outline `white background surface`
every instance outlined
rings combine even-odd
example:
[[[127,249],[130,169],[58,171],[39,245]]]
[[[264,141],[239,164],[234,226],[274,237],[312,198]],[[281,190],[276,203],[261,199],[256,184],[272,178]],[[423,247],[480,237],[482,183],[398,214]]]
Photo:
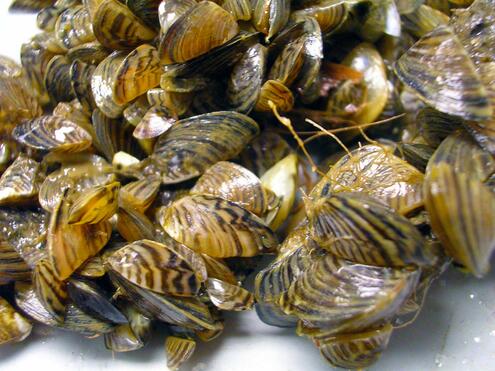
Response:
[[[435,283],[428,296],[424,310],[412,326],[396,331],[393,335],[388,349],[372,370],[390,371],[429,370],[495,370],[495,273],[482,280],[467,277],[452,269]],[[306,339],[295,336],[292,331],[267,326],[260,322],[254,311],[226,316],[225,333],[211,343],[199,343],[195,355],[181,370],[190,371],[322,371],[332,369],[323,360],[314,346]],[[162,371],[167,370],[163,346],[165,337],[163,332],[155,332],[152,341],[142,350],[125,354],[113,354],[105,349],[102,339],[86,339],[78,335],[40,326],[36,326],[31,336],[24,343],[0,347],[0,371],[89,371],[110,370],[129,371],[133,370]],[[0,0],[0,53],[18,59],[20,45],[36,32],[35,16],[7,15],[8,0]]]

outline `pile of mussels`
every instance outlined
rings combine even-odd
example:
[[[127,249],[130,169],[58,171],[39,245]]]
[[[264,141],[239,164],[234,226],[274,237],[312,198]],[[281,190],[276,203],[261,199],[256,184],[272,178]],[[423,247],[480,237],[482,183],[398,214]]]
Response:
[[[222,312],[253,309],[266,324],[295,328],[297,334],[309,338],[332,365],[347,368],[364,368],[375,362],[385,348],[394,329],[413,322],[421,308],[430,284],[451,264],[480,278],[487,273],[495,239],[495,0],[215,0],[14,0],[10,11],[36,11],[39,33],[21,47],[20,64],[0,56],[0,345],[24,340],[36,322],[93,337],[103,336],[108,350],[121,353],[143,347],[158,321],[169,327],[165,345],[169,368],[176,369],[193,354],[197,340],[209,341],[223,333]],[[260,255],[275,254],[275,259],[260,271]],[[245,277],[257,271],[253,293],[246,288]]]

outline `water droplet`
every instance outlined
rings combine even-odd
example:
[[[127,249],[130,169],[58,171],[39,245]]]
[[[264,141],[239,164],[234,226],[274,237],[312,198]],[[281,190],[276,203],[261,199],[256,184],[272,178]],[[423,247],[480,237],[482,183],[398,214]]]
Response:
[[[437,354],[435,358],[435,363],[438,368],[441,368],[444,364],[447,359],[447,357],[445,355],[441,354]]]
[[[476,295],[472,293],[472,294],[469,295],[469,297],[472,301],[473,300],[475,296]]]

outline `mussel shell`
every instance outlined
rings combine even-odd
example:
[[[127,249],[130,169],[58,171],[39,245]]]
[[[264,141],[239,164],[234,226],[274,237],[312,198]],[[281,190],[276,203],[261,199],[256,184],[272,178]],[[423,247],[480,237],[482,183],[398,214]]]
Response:
[[[448,23],[449,19],[447,15],[442,12],[423,4],[414,12],[412,12],[402,17],[404,27],[408,30],[407,31],[419,38],[432,31],[440,25],[444,25]]]
[[[99,64],[102,61],[110,54],[109,50],[104,47],[97,41],[86,43],[72,48],[68,50],[66,56],[73,62],[78,60],[84,63],[95,65]]]
[[[36,264],[33,273],[33,286],[40,302],[47,311],[59,322],[63,322],[65,314],[68,297],[66,283],[58,279],[54,272],[53,268],[48,260],[43,259]]]
[[[236,20],[241,20],[246,21],[250,20],[252,15],[251,2],[250,0],[224,0],[222,4],[223,8],[233,15]]]
[[[42,116],[42,117],[22,123],[15,128],[12,133],[13,137],[19,142],[31,148],[56,152],[64,152],[68,153],[75,152],[79,152],[84,150],[91,146],[92,138],[90,134],[85,130],[71,121],[55,116]]]
[[[50,6],[54,4],[56,0],[13,0],[9,7],[9,12],[24,12],[35,13],[41,10],[46,7]]]
[[[177,20],[192,7],[196,4],[196,0],[168,0],[166,1],[161,1],[161,2],[158,8],[158,13],[161,30],[162,34],[165,34],[171,26]]]
[[[159,191],[159,188],[161,183],[159,179],[141,179],[127,184],[120,189],[119,196],[119,203],[121,206],[137,210],[144,213],[155,199]]]
[[[131,208],[121,206],[118,210],[117,215],[117,223],[116,227],[121,236],[126,240],[130,242],[146,239],[151,240],[155,240],[156,236],[156,228],[147,216],[143,213]]]
[[[260,44],[256,44],[249,48],[234,66],[228,82],[227,98],[231,109],[241,113],[248,114],[254,107],[258,99],[265,74],[266,66],[266,48]]]
[[[298,320],[297,317],[289,316],[284,313],[276,306],[272,304],[262,303],[255,304],[255,308],[258,318],[264,323],[270,326],[285,328],[295,328]]]
[[[118,182],[114,182],[107,185],[97,186],[86,190],[85,192],[73,197],[73,201],[68,211],[68,224],[95,224],[109,219],[114,215],[117,210],[118,204],[118,197],[117,197],[120,185]]]
[[[261,216],[265,213],[268,208],[268,197],[263,187],[259,178],[248,170],[234,163],[225,161],[220,161],[208,169],[198,180],[190,192],[192,194],[216,196],[236,203],[255,214]]]
[[[68,8],[54,5],[51,5],[39,11],[36,17],[36,23],[38,28],[45,31],[50,32],[54,31],[55,25],[59,16]]]
[[[167,358],[167,367],[171,370],[176,370],[185,362],[192,356],[196,346],[196,342],[194,340],[173,336],[168,336],[165,343],[165,350]]]
[[[3,345],[11,343],[20,342],[30,335],[33,326],[21,315],[15,311],[15,310],[4,298],[0,297],[0,345]]]
[[[90,42],[95,40],[95,36],[94,36],[89,13],[83,5],[80,5],[69,8],[60,14],[55,25],[55,35],[60,44],[64,46],[67,50],[85,43]]]
[[[159,9],[158,11],[159,6],[162,2],[162,0],[126,0],[126,5],[132,12],[134,14],[149,26],[156,29],[159,28],[159,18],[158,20]]]
[[[125,57],[115,73],[115,83],[113,87],[113,96],[116,103],[122,105],[128,103],[137,97],[147,92],[148,89],[154,88],[159,84],[161,73],[160,62],[157,50],[152,46],[145,44],[135,49]]]
[[[164,322],[181,326],[186,328],[198,330],[208,329],[215,330],[218,326],[212,316],[207,306],[195,298],[176,298],[156,293],[143,289],[112,273],[110,273],[113,282],[118,285],[137,307],[144,314],[151,318],[156,318]]]
[[[207,276],[210,278],[215,278],[234,285],[238,285],[238,281],[236,277],[232,271],[224,261],[220,259],[211,257],[205,254],[200,254],[203,260],[207,271]]]
[[[9,138],[14,125],[26,119],[34,119],[42,114],[42,109],[34,93],[27,88],[28,82],[24,77],[6,76],[1,75],[0,78],[0,123],[2,124],[1,135],[4,139]]]
[[[163,134],[173,126],[177,120],[176,115],[172,114],[168,109],[162,106],[152,106],[146,113],[140,122],[136,127],[133,132],[133,136],[138,139],[150,139],[155,138]]]
[[[26,316],[46,325],[63,329],[79,333],[85,336],[93,337],[102,334],[112,331],[114,326],[110,323],[101,321],[88,315],[72,304],[68,304],[64,322],[60,323],[48,312],[44,308],[38,299],[31,284],[16,282],[15,287],[15,303]]]
[[[24,75],[25,73],[23,70],[22,66],[17,63],[17,62],[10,58],[5,56],[0,56],[0,77],[7,77],[5,78],[14,77],[18,77]]]
[[[162,173],[162,183],[169,184],[181,182],[195,177],[201,174],[210,166],[219,161],[227,160],[237,155],[248,142],[259,133],[259,128],[256,122],[247,116],[234,112],[224,111],[226,112],[214,112],[177,121],[170,130],[160,136],[156,144],[151,158]]]
[[[173,238],[198,252],[206,254],[212,257],[234,257],[238,256],[249,257],[273,250],[277,243],[277,239],[273,232],[267,227],[261,219],[234,203],[220,198],[209,196],[188,196],[180,199],[172,204],[165,212],[160,222],[165,231]]]
[[[382,327],[361,333],[345,334],[340,334],[334,337],[315,342],[322,356],[335,367],[340,367],[350,369],[366,368],[377,361],[383,351],[387,348],[389,340],[392,334],[393,327],[388,323]]]
[[[344,1],[327,1],[326,0],[313,2],[311,3],[301,9],[296,10],[291,13],[291,19],[300,20],[306,17],[313,17],[318,23],[320,25],[321,31],[324,35],[329,35],[338,30],[344,23],[346,21],[349,14],[349,5]]]
[[[160,58],[163,64],[181,63],[192,59],[206,53],[212,49],[226,43],[239,33],[239,28],[237,23],[232,15],[213,2],[208,1],[204,1],[195,5],[191,8],[173,23],[161,39],[159,52]],[[198,36],[197,30],[201,28],[201,32]]]
[[[286,0],[256,0],[253,4],[252,24],[259,31],[266,35],[266,39],[269,40],[283,28],[289,20],[290,12],[290,1]]]
[[[40,164],[36,161],[22,155],[19,155],[15,161],[7,168],[0,178],[0,205],[29,203],[35,198],[36,198],[41,184],[42,178]]]
[[[270,112],[272,109],[269,102],[272,102],[278,110],[284,112],[292,110],[294,103],[294,97],[292,93],[289,88],[282,83],[276,80],[267,80],[262,86],[259,95],[258,99],[255,106],[256,111],[266,112]]]
[[[72,101],[75,97],[71,82],[71,72],[70,74],[71,62],[66,56],[54,56],[47,65],[46,69],[46,73],[44,77],[44,85],[53,103],[54,102],[67,102]]]
[[[250,292],[243,288],[214,278],[209,278],[206,282],[206,288],[209,298],[216,307],[222,310],[239,311],[248,310],[252,309],[254,302],[254,297]]]
[[[423,138],[431,147],[436,147],[450,134],[454,131],[460,129],[462,126],[462,120],[457,117],[448,115],[429,107],[425,107],[419,111],[416,117],[417,124],[418,124]]]
[[[405,143],[398,146],[399,151],[402,155],[405,160],[419,170],[423,172],[425,171],[428,162],[431,156],[433,155],[434,149],[428,145],[416,143]]]
[[[96,104],[94,100],[93,95],[91,88],[91,78],[95,68],[93,65],[87,64],[79,60],[75,60],[72,64],[70,69],[71,81],[71,85],[76,97],[83,107],[87,112],[92,112],[96,108]]]
[[[67,284],[67,290],[70,297],[76,306],[87,314],[106,322],[117,324],[127,324],[128,322],[127,318],[123,315],[121,311],[116,308],[102,292],[100,288],[95,284],[84,280],[71,278]]]
[[[103,0],[98,4],[92,17],[92,24],[95,37],[105,47],[113,50],[128,49],[150,41],[156,36],[156,32],[150,28],[140,19],[135,15],[132,12],[128,7],[117,0]]]
[[[0,243],[0,280],[8,282],[12,280],[15,281],[29,281],[32,276],[31,269],[24,260],[15,249],[6,242],[2,241]]]
[[[113,271],[134,284],[146,289],[159,293],[177,296],[196,296],[201,286],[201,282],[205,281],[207,274],[205,265],[200,256],[185,246],[171,241],[164,244],[149,240],[140,240],[125,246],[115,252],[107,258],[107,264]]]

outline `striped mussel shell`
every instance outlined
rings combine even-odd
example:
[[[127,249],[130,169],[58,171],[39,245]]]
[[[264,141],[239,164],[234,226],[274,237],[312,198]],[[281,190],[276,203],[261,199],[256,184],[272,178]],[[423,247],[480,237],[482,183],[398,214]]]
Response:
[[[167,367],[173,371],[178,370],[180,366],[190,358],[193,354],[196,347],[196,342],[192,339],[174,336],[167,336],[165,343],[165,350],[167,358]]]
[[[437,27],[441,25],[445,25],[449,22],[449,18],[446,14],[427,5],[423,4],[414,12],[412,12],[402,17],[403,25],[406,30],[410,33],[419,38],[432,31]]]
[[[374,43],[381,37],[385,35],[397,38],[401,36],[401,22],[400,15],[394,0],[380,0],[378,1],[367,1],[359,2],[352,7],[350,20],[354,31],[364,40]]]
[[[39,163],[23,155],[19,155],[16,159],[5,171],[0,178],[0,205],[7,205],[29,203],[35,199],[36,199],[43,179]]]
[[[271,229],[258,217],[235,203],[217,197],[196,195],[184,197],[173,203],[163,214],[160,219],[160,224],[171,237],[197,252],[218,258],[229,257],[250,257],[264,253],[273,251],[277,244],[277,238]]]
[[[117,103],[113,91],[113,87],[116,82],[117,73],[126,56],[126,52],[115,51],[102,61],[98,65],[94,71],[91,78],[91,88],[96,105],[103,113],[105,115],[110,118],[116,118],[120,117],[125,108],[125,104],[123,105]]]
[[[433,153],[435,149],[428,145],[419,143],[406,143],[398,145],[397,150],[401,157],[420,171],[425,172],[427,164]]]
[[[263,303],[257,302],[255,306],[256,313],[259,319],[264,323],[268,325],[283,328],[296,328],[298,320],[297,317],[286,315],[279,307],[274,304],[268,303]]]
[[[66,188],[72,188],[83,192],[87,189],[96,186],[109,184],[115,180],[115,174],[112,173],[112,167],[102,158],[96,155],[91,155],[87,156],[81,155],[80,161],[70,161],[67,163],[63,163],[60,169],[54,171],[47,176],[40,187],[39,196],[39,201],[42,208],[51,213],[60,200]]]
[[[221,4],[222,8],[223,8],[231,14],[233,15],[236,20],[249,21],[252,16],[252,8],[250,0],[224,0]]]
[[[259,33],[255,32],[250,32],[246,33],[242,33],[234,37],[229,41],[217,47],[212,49],[208,52],[197,57],[182,63],[171,64],[164,66],[165,74],[168,77],[188,77],[198,75],[218,75],[224,73],[226,69],[232,66],[241,58],[248,48],[259,42]]]
[[[429,107],[425,107],[419,111],[416,117],[416,121],[419,127],[422,136],[426,142],[426,143],[435,148],[448,136],[453,132],[462,128],[463,120],[457,117],[446,114]]]
[[[5,344],[21,342],[30,335],[32,328],[31,323],[26,319],[11,306],[8,301],[1,297],[0,298],[0,345],[5,345]]]
[[[70,8],[61,13],[56,22],[54,31],[57,41],[67,49],[70,49],[85,43],[91,42],[95,40],[95,36],[94,36],[89,13],[83,5],[79,5]]]
[[[123,324],[115,327],[113,331],[104,335],[106,348],[115,352],[124,352],[133,351],[141,348],[146,344],[150,337],[152,328],[152,320],[140,313],[134,305],[126,299],[118,298],[116,304],[128,320],[128,324]]]
[[[0,280],[8,282],[12,280],[13,281],[29,281],[32,276],[31,269],[17,251],[8,243],[4,241],[0,241]]]
[[[165,1],[161,1],[161,2],[158,8],[158,16],[161,30],[162,34],[166,34],[171,26],[185,13],[196,4],[196,0],[169,0]]]
[[[116,228],[120,235],[128,242],[132,242],[145,239],[154,240],[158,237],[156,235],[157,229],[153,222],[144,213],[130,207],[124,206],[120,206],[117,212],[117,221]]]
[[[343,192],[324,198],[306,201],[306,210],[308,217],[311,236],[323,247],[337,256],[358,263],[386,267],[403,267],[411,265],[419,266],[430,265],[436,260],[429,250],[424,248],[425,242],[421,234],[411,222],[377,200],[360,193],[353,193]]]
[[[313,262],[309,268],[298,278],[280,298],[278,304],[284,313],[296,316],[300,319],[298,333],[310,336],[317,340],[342,333],[358,332],[393,317],[410,294],[416,285],[419,277],[419,272],[405,269],[399,269],[384,267],[377,267],[354,263],[338,258],[332,254],[326,254]]]
[[[267,40],[271,40],[275,34],[282,30],[289,20],[290,12],[290,1],[286,0],[257,0],[253,2],[252,23],[254,27],[265,35]]]
[[[12,133],[13,137],[20,143],[34,149],[49,151],[53,152],[70,153],[80,152],[85,150],[92,145],[92,137],[88,132],[78,125],[73,122],[57,116],[47,115],[32,120],[26,121],[16,126]]]
[[[162,1],[163,0],[126,0],[126,5],[132,12],[135,15],[140,19],[147,25],[152,28],[157,29],[159,28],[159,20],[158,16],[159,12],[158,8]]]
[[[482,121],[489,119],[493,113],[487,90],[480,76],[477,72],[473,61],[452,27],[443,24],[424,36],[415,44],[396,62],[395,71],[403,83],[415,90],[419,97],[429,105],[441,112],[469,120]]]
[[[148,179],[144,178],[129,183],[121,187],[119,193],[119,203],[121,206],[137,210],[142,213],[146,211],[155,199],[159,191],[160,185],[161,183],[159,179]]]
[[[149,109],[135,128],[133,132],[133,136],[138,139],[152,139],[158,137],[168,131],[177,121],[177,115],[172,112],[167,108],[158,104],[157,106],[153,106]]]
[[[365,145],[344,156],[332,166],[325,176],[317,184],[309,195],[314,198],[325,197],[335,193],[344,192],[362,192],[379,200],[393,208],[402,215],[424,206],[423,188],[424,175],[410,164],[393,154],[393,150],[383,145]]]
[[[161,74],[160,62],[157,50],[151,45],[144,44],[139,46],[126,56],[115,73],[115,79],[113,87],[113,96],[116,103],[122,105],[128,103],[149,90],[156,87],[159,83]]]
[[[38,262],[35,267],[33,273],[33,286],[37,297],[44,308],[59,322],[63,322],[65,314],[68,297],[66,283],[60,280],[55,274],[50,262],[44,259]]]
[[[339,29],[346,21],[349,15],[349,4],[344,1],[335,1],[321,0],[319,1],[312,1],[307,4],[302,4],[301,8],[293,11],[291,14],[291,19],[297,20],[302,19],[305,17],[313,17],[318,23],[321,29],[322,34],[326,36],[331,34]]]
[[[90,64],[85,63],[79,60],[75,60],[71,65],[70,69],[71,85],[77,100],[78,100],[84,109],[88,112],[92,112],[96,107],[96,105],[91,88],[91,79],[94,71],[96,67]]]
[[[151,159],[162,173],[162,183],[169,184],[178,183],[199,176],[210,166],[217,162],[235,157],[249,141],[259,133],[259,128],[256,122],[243,114],[229,111],[223,111],[200,115],[177,121],[172,128],[158,138]]]
[[[107,264],[113,271],[134,284],[143,288],[159,293],[177,296],[197,296],[202,282],[206,281],[207,273],[206,268],[201,256],[185,246],[171,241],[162,244],[151,240],[141,240],[132,243],[118,250],[107,258]]]
[[[247,290],[237,285],[234,285],[215,278],[208,278],[205,285],[208,296],[211,302],[219,309],[229,311],[240,311],[253,309],[254,301],[254,296]]]
[[[68,50],[66,55],[69,60],[73,62],[77,60],[84,63],[93,65],[97,65],[107,57],[110,53],[110,51],[104,47],[97,41],[93,41],[91,42],[85,43],[72,48]]]
[[[114,273],[110,272],[110,276],[113,283],[122,290],[143,314],[150,318],[155,318],[166,323],[183,327],[187,329],[200,330],[217,330],[219,325],[213,317],[207,305],[195,297],[178,297],[168,296],[144,289],[128,281]]]
[[[208,278],[214,278],[233,285],[237,285],[238,281],[236,277],[224,260],[217,258],[209,257],[211,256],[204,254],[200,254],[205,264],[206,269]]]
[[[93,31],[96,38],[104,47],[114,50],[119,50],[131,48],[150,41],[154,39],[156,35],[156,31],[149,27],[131,11],[128,7],[117,0],[104,0],[97,4],[92,17],[92,21]]]
[[[68,224],[74,225],[87,224],[95,224],[109,219],[116,213],[118,205],[118,195],[120,183],[116,182],[111,183],[106,185],[96,186],[88,189],[84,192],[73,196],[72,203],[68,211]]]
[[[82,279],[71,278],[67,283],[67,290],[68,294],[75,305],[89,315],[104,322],[120,325],[129,323],[126,317],[110,300],[100,287],[95,283],[91,281]]]
[[[282,137],[276,133],[268,130],[263,130],[253,141],[249,143],[240,155],[240,163],[255,174],[260,177],[269,169],[292,152],[291,148],[287,142]]]
[[[425,207],[429,214],[432,230],[442,243],[446,253],[475,276],[480,277],[486,274],[490,267],[490,257],[495,247],[494,219],[495,211],[495,196],[489,186],[483,183],[487,175],[486,170],[492,168],[493,159],[488,163],[478,160],[484,158],[476,155],[479,149],[461,141],[459,149],[452,145],[453,137],[448,137],[439,147],[430,160],[426,171],[425,186]],[[462,160],[458,155],[464,156]]]
[[[272,112],[272,105],[282,112],[287,112],[293,109],[294,103],[294,97],[291,91],[287,86],[280,82],[276,80],[267,80],[261,87],[258,99],[254,108],[255,111],[266,112]]]
[[[106,274],[106,270],[105,270],[103,261],[101,256],[97,255],[91,258],[90,258],[82,265],[76,270],[75,274],[81,277],[90,278],[98,278],[102,277]]]
[[[210,1],[204,1],[195,5],[174,22],[163,36],[160,42],[159,54],[162,64],[181,63],[192,59],[206,53],[212,49],[226,43],[239,33],[239,27],[234,17],[229,13],[218,5]],[[201,29],[201,33],[198,34],[197,29]]]
[[[15,287],[15,302],[17,306],[27,317],[50,327],[55,327],[79,333],[85,336],[94,337],[112,331],[114,325],[110,323],[102,321],[87,314],[73,304],[69,303],[66,311],[64,321],[60,322],[44,308],[37,296],[35,291],[32,285],[28,283],[16,282]]]
[[[85,224],[81,225],[73,224],[68,224],[68,218],[71,202],[68,198],[68,190],[65,190],[58,204],[51,215],[47,238],[47,245],[48,257],[53,269],[55,276],[62,280],[66,279],[89,258],[97,254],[107,243],[111,236],[111,231],[112,227],[108,221],[104,221],[93,224]]]
[[[263,83],[266,70],[266,47],[260,44],[255,44],[246,51],[240,59],[234,66],[228,82],[227,95],[228,102],[231,109],[241,113],[248,114],[254,108],[259,96],[261,87]]]
[[[20,64],[9,57],[5,56],[0,56],[0,77],[7,77],[5,78],[12,77],[19,77],[24,75],[25,73],[22,68]]]
[[[44,31],[48,32],[52,32],[54,31],[57,20],[62,13],[69,8],[65,6],[58,6],[58,4],[54,4],[42,9],[38,13],[36,17],[36,23],[38,28]]]
[[[259,178],[247,169],[233,162],[221,161],[211,167],[201,176],[193,187],[190,192],[193,195],[208,195],[217,197],[234,202],[238,204],[245,209],[261,217],[267,211],[269,204],[268,196]]]
[[[367,368],[377,361],[382,352],[386,350],[389,341],[392,334],[393,328],[390,324],[386,324],[378,328],[358,333],[344,334],[339,334],[335,336],[315,342],[321,354],[328,362],[334,366],[349,369],[354,369]]]
[[[71,101],[75,98],[75,94],[72,88],[70,68],[71,68],[71,62],[66,56],[58,55],[53,57],[47,65],[44,77],[44,85],[51,99],[52,103],[63,102],[67,102]]]

